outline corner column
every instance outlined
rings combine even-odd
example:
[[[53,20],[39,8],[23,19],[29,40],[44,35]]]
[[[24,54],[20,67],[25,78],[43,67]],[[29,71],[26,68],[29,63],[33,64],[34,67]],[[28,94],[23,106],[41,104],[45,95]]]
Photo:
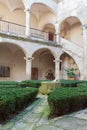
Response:
[[[83,33],[84,47],[83,60],[83,76],[84,80],[87,80],[87,25],[82,25]]]
[[[62,44],[60,42],[60,30],[58,22],[56,21],[55,25],[56,31],[56,39],[57,45],[58,45]]]
[[[26,80],[31,80],[31,75],[32,63],[33,57],[24,57],[24,58],[26,61]]]
[[[58,59],[53,61],[55,62],[55,80],[60,80],[60,62],[62,62],[62,60]]]

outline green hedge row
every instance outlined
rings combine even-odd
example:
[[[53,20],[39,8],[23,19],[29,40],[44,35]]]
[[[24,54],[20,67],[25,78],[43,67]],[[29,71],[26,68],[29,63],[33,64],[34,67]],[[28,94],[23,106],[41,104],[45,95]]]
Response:
[[[83,87],[87,86],[87,81],[83,81],[82,83],[77,84],[77,87]]]
[[[19,87],[19,83],[15,81],[0,81],[0,88],[6,87],[4,88],[9,87]]]
[[[84,87],[82,86],[74,88],[66,87],[68,88],[60,87],[56,89],[51,93],[50,94],[48,97],[48,102],[50,106],[51,110],[51,114],[49,115],[54,116],[58,116],[68,113],[79,110],[85,108],[87,108],[87,83]]]
[[[38,89],[36,88],[31,88],[28,87],[24,88],[11,88],[5,89],[7,88],[0,89],[0,121],[4,120],[8,118],[9,118],[10,115],[21,109],[28,104],[32,102],[35,98],[38,92]]]
[[[41,83],[47,81],[45,80],[26,80],[24,81],[23,81],[19,83],[20,87],[27,87],[25,86],[29,87],[33,87],[38,88],[41,86]]]
[[[39,88],[40,87],[42,82],[46,82],[44,81],[48,82],[48,80],[26,80],[24,81],[19,82],[13,81],[0,81],[0,88],[5,88],[10,87],[8,88],[21,87],[30,87]]]
[[[85,81],[77,80],[62,80],[64,79],[60,80],[60,83],[62,87],[78,87],[76,86],[80,83],[83,83]]]
[[[14,84],[18,85],[18,82],[14,81],[0,81],[0,85],[14,85]]]
[[[32,87],[39,88],[40,87],[42,82],[45,83],[43,82],[48,82],[49,84],[49,81],[47,80],[27,80],[19,82],[13,81],[0,81],[0,88],[6,87],[4,88],[9,87]],[[72,80],[73,81],[69,80],[60,80],[60,83],[62,87],[75,87],[79,84],[77,83],[81,83],[86,82],[87,83],[86,81]],[[58,82],[55,83],[54,81],[54,84],[57,84]]]
[[[5,87],[4,88],[8,87],[12,88],[11,87],[15,88],[13,87],[33,87],[38,88],[41,84],[42,80],[26,80],[24,81],[19,82],[13,81],[0,81],[0,88],[1,88]],[[43,80],[43,82],[44,82],[44,81]]]

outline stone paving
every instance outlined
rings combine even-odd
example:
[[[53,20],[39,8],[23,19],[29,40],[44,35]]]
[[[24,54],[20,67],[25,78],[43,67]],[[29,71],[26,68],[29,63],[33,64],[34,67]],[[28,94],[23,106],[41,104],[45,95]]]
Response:
[[[47,110],[49,107],[47,101],[47,96],[41,95],[39,95],[38,98],[31,106],[27,107],[24,111],[19,114],[14,118],[10,121],[4,125],[0,125],[0,130],[87,130],[87,109],[82,110],[74,113],[59,117],[49,120],[48,121],[47,114],[48,116]]]

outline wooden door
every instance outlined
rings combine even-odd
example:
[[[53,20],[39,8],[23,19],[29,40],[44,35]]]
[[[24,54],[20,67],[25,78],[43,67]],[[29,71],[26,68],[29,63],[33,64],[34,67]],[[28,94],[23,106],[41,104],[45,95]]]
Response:
[[[50,41],[54,41],[54,34],[51,32],[49,32],[49,39]]]
[[[34,80],[38,80],[38,69],[34,67],[33,69],[32,67],[32,72],[31,79]]]

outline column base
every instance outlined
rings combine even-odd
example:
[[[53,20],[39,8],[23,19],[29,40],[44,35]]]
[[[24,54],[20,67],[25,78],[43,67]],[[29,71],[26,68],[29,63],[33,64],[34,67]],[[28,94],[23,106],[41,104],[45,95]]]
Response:
[[[60,82],[60,79],[54,79],[53,82],[57,82],[55,81]]]

